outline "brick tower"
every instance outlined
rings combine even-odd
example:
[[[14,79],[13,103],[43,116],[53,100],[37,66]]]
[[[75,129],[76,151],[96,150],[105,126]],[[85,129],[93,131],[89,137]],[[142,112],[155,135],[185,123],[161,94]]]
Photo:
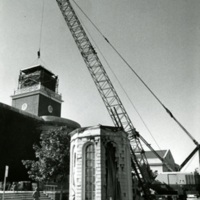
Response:
[[[132,199],[131,165],[130,160],[129,142],[126,133],[119,128],[113,127],[108,127],[99,125],[94,127],[84,128],[77,129],[71,133],[70,170],[70,189],[69,199],[84,200],[128,200]]]
[[[50,115],[60,117],[61,113],[61,105],[62,101],[60,93],[59,95],[57,90],[58,82],[58,77],[54,74],[40,65],[39,65],[21,70],[20,72],[18,84],[18,88],[14,93],[12,97],[12,106],[14,107],[35,115],[39,116]]]

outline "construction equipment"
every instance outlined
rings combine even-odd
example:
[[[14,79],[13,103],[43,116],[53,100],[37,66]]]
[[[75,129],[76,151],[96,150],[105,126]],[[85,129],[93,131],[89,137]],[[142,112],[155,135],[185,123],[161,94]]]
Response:
[[[136,174],[145,195],[146,195],[146,199],[149,199],[150,190],[150,185],[152,178],[148,162],[143,148],[141,142],[142,141],[167,167],[170,171],[174,171],[171,168],[155,150],[151,146],[136,130],[131,121],[120,99],[109,78],[97,54],[80,22],[69,0],[56,0],[61,11],[72,35],[83,58],[89,71],[106,107],[113,122],[115,126],[119,126],[123,127],[124,131],[128,133],[128,136],[131,142],[130,149],[132,157],[132,166]],[[193,152],[189,155],[181,165],[179,171],[195,153],[200,149],[199,144],[188,132],[176,119],[172,114],[153,93],[153,94],[159,101],[164,107],[169,114],[181,127],[193,141],[197,145]],[[106,37],[104,39],[108,41]]]
[[[146,199],[150,199],[150,191],[149,185],[153,179],[151,171],[145,155],[145,152],[142,146],[140,139],[148,145],[148,144],[140,135],[136,130],[131,121],[123,105],[106,72],[99,58],[80,22],[76,14],[69,1],[70,0],[56,0],[61,11],[74,39],[81,54],[92,77],[107,109],[110,115],[115,126],[119,126],[123,127],[124,131],[128,133],[128,136],[131,142],[130,148],[132,157],[132,165],[138,179],[141,187],[146,197]]]

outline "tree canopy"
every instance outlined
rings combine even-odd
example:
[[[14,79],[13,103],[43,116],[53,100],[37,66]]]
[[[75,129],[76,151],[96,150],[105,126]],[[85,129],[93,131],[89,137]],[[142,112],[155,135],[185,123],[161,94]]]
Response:
[[[41,182],[50,181],[63,182],[69,174],[70,152],[70,137],[68,133],[70,132],[64,127],[60,128],[58,128],[47,131],[42,132],[40,138],[40,143],[38,144],[34,144],[33,147],[34,151],[35,149],[35,154],[36,160],[22,160],[23,165],[28,169],[29,178],[33,180]]]

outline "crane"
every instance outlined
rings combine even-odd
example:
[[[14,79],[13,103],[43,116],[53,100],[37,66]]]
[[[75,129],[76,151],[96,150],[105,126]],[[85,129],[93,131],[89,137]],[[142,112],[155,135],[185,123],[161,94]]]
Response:
[[[102,99],[111,118],[115,126],[121,126],[128,135],[130,141],[131,160],[133,169],[134,170],[146,197],[150,198],[149,195],[150,194],[149,185],[152,180],[152,176],[148,162],[142,145],[140,139],[161,159],[163,163],[164,162],[163,158],[158,154],[156,152],[145,140],[134,127],[120,99],[115,89],[104,68],[95,50],[88,37],[77,16],[69,0],[56,0],[58,5],[71,33],[78,48],[87,67],[98,90]],[[164,163],[171,171],[170,166]]]

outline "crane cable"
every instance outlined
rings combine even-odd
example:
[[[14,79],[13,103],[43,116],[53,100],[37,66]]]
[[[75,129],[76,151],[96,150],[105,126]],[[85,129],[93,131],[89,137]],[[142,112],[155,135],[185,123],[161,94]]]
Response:
[[[110,65],[100,49],[95,41],[87,28],[84,24],[85,23],[81,20],[80,16],[79,19],[83,25],[86,31],[90,37],[97,48],[99,52],[103,58],[107,65],[117,81],[119,85],[123,91],[125,95],[134,109],[138,115],[139,117],[146,129],[149,133],[157,146],[159,149],[160,151],[161,149],[154,137],[149,128],[142,117],[138,110],[128,95],[128,94],[125,90],[114,71],[112,69]],[[78,14],[77,15],[78,17]]]
[[[119,52],[112,44],[104,35],[100,30],[94,23],[81,8],[74,0],[72,0],[80,10],[90,22],[99,33],[110,46],[118,55],[124,62],[129,68],[136,76],[155,98],[159,103],[165,110],[170,116],[179,126],[190,138],[195,144],[195,145],[199,145],[199,144],[195,139],[187,130],[174,116],[172,113],[161,101],[149,87],[138,74],[125,59]]]
[[[44,14],[44,0],[43,0],[42,11],[41,21],[40,28],[39,43],[39,48],[37,52],[38,59],[40,59],[41,53],[41,48],[42,34],[43,28]]]
[[[45,0],[43,0],[42,4],[41,15],[41,20],[39,34],[39,39],[38,48],[37,55],[37,59],[35,60],[34,61],[31,65],[35,64],[36,60],[38,63],[38,60],[40,60],[40,64],[44,64],[44,66],[48,66],[51,70],[52,67],[46,64],[45,62],[41,57],[41,50],[42,38],[43,28],[44,18],[45,4]]]
[[[39,60],[45,64],[43,65],[47,65],[45,63],[41,58],[41,47],[42,35],[43,27],[43,23],[44,19],[43,21],[44,15],[44,0],[43,1],[42,9],[41,20],[40,26],[39,30],[40,28],[39,33],[39,41],[38,45],[37,58],[31,63],[30,64],[31,66],[37,63],[38,65],[38,60]]]

